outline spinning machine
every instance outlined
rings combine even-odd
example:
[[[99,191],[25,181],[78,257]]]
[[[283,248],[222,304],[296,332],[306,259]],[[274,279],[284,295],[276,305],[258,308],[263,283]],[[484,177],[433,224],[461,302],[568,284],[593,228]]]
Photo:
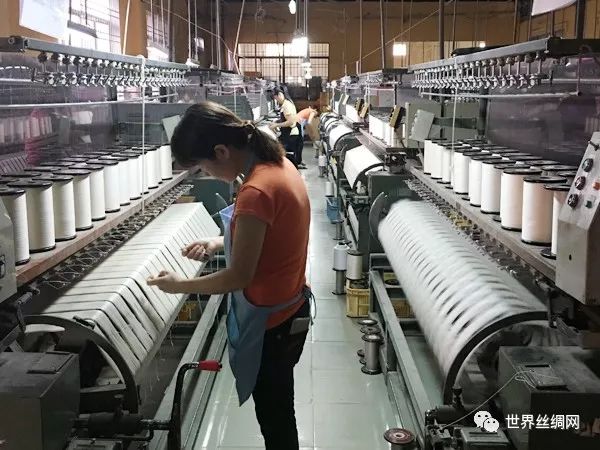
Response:
[[[512,449],[523,450],[596,449],[600,444],[600,311],[598,307],[598,216],[600,132],[574,136],[570,143],[517,143],[508,136],[523,92],[514,90],[527,84],[527,96],[551,109],[562,106],[552,100],[575,86],[576,80],[562,74],[571,72],[579,51],[578,41],[550,38],[427,63],[408,69],[415,75],[412,84],[423,99],[395,100],[406,106],[399,149],[391,147],[381,130],[381,118],[369,118],[369,129],[354,131],[358,143],[340,152],[336,180],[340,214],[350,240],[347,255],[347,279],[368,278],[370,289],[370,316],[380,328],[381,337],[365,334],[365,373],[383,373],[403,430],[391,430],[385,437],[395,449]],[[334,116],[322,118],[324,136],[334,136]],[[358,270],[352,261],[357,252],[366,254]],[[356,212],[358,204],[368,211],[364,222]],[[456,93],[435,99],[437,88]],[[549,89],[550,69],[560,81]],[[588,51],[598,50],[598,41],[586,41]],[[486,427],[477,420],[483,415],[491,420]],[[588,106],[585,100],[578,101],[584,112]]]
[[[173,164],[170,146],[166,144],[187,104],[153,103],[149,110],[154,123],[148,130],[132,123],[151,119],[129,102],[106,105],[107,94],[113,86],[157,86],[170,98],[176,96],[175,85],[194,90],[186,76],[187,66],[87,50],[25,38],[15,37],[0,39],[0,49],[22,63],[11,84],[28,87],[21,92],[41,92],[64,88],[62,102],[71,99],[70,85],[88,88],[90,102],[81,111],[67,103],[37,105],[32,114],[29,98],[21,99],[25,105],[13,105],[17,97],[2,98],[0,128],[2,152],[8,154],[0,162],[0,448],[9,450],[62,450],[146,448],[178,450],[193,447],[225,345],[224,296],[170,295],[146,284],[148,278],[165,269],[189,278],[217,269],[223,258],[218,255],[208,263],[183,258],[181,249],[192,242],[217,236],[222,232],[205,205],[189,197],[194,170],[178,170]],[[270,101],[265,97],[266,83],[251,84],[253,114],[271,112]],[[226,75],[217,85],[228,87],[232,75]],[[209,198],[205,184],[202,195]],[[229,99],[216,96],[224,104]]]

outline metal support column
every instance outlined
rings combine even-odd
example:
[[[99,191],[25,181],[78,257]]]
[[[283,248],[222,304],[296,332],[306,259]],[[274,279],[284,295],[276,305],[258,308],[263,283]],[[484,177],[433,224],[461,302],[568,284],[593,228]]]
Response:
[[[359,0],[359,53],[359,57],[357,74],[362,72],[362,67],[363,45],[363,19],[362,0]]]
[[[439,13],[438,18],[439,22],[438,26],[439,36],[439,59],[445,59],[445,34],[444,30],[445,20],[445,0],[439,0]]]
[[[585,18],[586,0],[577,0],[576,9],[576,26],[575,24],[576,32],[576,39],[583,39],[584,36]]]
[[[222,69],[222,47],[221,24],[221,3],[220,5],[221,0],[215,0],[215,11],[216,33],[217,36],[216,41],[217,59],[216,57],[217,65],[217,69]]]
[[[383,0],[379,0],[380,12],[380,29],[381,51],[381,67],[383,70],[386,66],[385,43],[385,28],[384,13]]]

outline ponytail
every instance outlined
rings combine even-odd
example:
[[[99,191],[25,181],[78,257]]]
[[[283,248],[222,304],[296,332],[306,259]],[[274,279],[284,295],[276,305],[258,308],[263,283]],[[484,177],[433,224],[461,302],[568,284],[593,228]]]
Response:
[[[202,102],[189,107],[174,131],[171,141],[171,149],[179,164],[183,166],[190,166],[206,159],[213,160],[216,156],[214,148],[218,145],[225,145],[241,150],[247,150],[253,153],[259,161],[281,163],[283,159],[285,152],[279,143],[257,128],[253,123],[243,121],[227,108],[215,102]]]

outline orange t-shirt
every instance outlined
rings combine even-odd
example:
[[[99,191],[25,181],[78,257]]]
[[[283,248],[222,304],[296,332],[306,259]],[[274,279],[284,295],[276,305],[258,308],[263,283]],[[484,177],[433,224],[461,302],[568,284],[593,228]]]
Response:
[[[308,120],[310,116],[310,114],[315,110],[313,110],[310,108],[305,108],[297,113],[297,118],[300,120]]]
[[[254,278],[244,291],[245,295],[249,301],[258,306],[271,306],[287,302],[299,293],[306,282],[305,275],[310,225],[310,205],[305,184],[298,171],[288,159],[284,158],[282,164],[266,163],[257,164],[238,192],[232,225],[232,236],[235,231],[235,223],[237,215],[252,215],[267,224],[263,247]],[[266,328],[275,327],[291,317],[301,307],[302,301],[298,304],[270,316]]]

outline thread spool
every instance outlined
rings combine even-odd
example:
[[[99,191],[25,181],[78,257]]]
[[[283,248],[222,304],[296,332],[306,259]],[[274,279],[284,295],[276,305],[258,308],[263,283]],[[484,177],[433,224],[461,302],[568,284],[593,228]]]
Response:
[[[332,292],[336,295],[341,295],[345,293],[345,274],[347,258],[347,253],[348,247],[345,242],[337,243],[334,249],[334,254],[333,269],[336,275],[335,286],[335,290]]]
[[[75,225],[77,231],[84,231],[93,228],[92,217],[90,179],[91,171],[82,169],[67,169],[56,173],[62,175],[69,175],[73,177],[73,186],[75,209]]]
[[[92,158],[88,157],[64,157],[66,158],[61,158],[60,161],[64,162],[68,162],[76,164],[78,164],[84,163],[88,160]]]
[[[558,223],[561,209],[565,203],[570,187],[569,185],[563,184],[547,184],[543,187],[551,192],[553,196],[552,209],[552,230],[551,247],[543,249],[541,252],[542,256],[551,259],[556,259],[557,252],[558,232]]]
[[[438,140],[432,141],[432,145],[430,148],[430,167],[429,165],[430,170],[431,178],[437,180],[441,180],[443,172],[442,159],[442,145],[440,144],[444,140]]]
[[[52,183],[52,191],[54,218],[55,240],[56,242],[72,240],[76,237],[75,209],[74,200],[74,193],[73,176],[57,174],[45,174],[38,179]]]
[[[347,255],[349,247],[344,241],[335,245],[334,247],[333,270],[338,271],[345,271],[347,267]]]
[[[416,440],[414,434],[409,431],[405,429],[399,428],[392,428],[387,430],[384,434],[384,438],[390,445],[390,450],[412,450],[416,449]]]
[[[164,145],[158,148],[158,153],[160,165],[160,176],[162,180],[168,180],[173,178],[172,165],[172,154],[170,145]]]
[[[0,188],[0,196],[10,218],[13,226],[13,233],[15,260],[15,264],[20,265],[27,263],[30,259],[28,231],[27,208],[25,190],[20,188],[13,188],[2,186]]]
[[[509,162],[497,163],[496,159],[490,160],[482,160],[481,203],[481,212],[485,214],[500,214],[501,187],[501,178],[503,170],[514,166],[515,162]]]
[[[10,187],[24,189],[26,194],[27,217],[37,220],[28,220],[28,236],[30,253],[49,251],[55,248],[55,240],[54,217],[52,187],[52,183],[47,181],[28,179],[22,179],[8,185]]]
[[[466,147],[464,148],[456,149],[453,156],[453,188],[454,192],[460,195],[468,195],[469,171],[470,156],[473,156],[481,154],[481,152],[471,150]]]
[[[40,177],[43,174],[41,173],[42,172],[22,170],[24,171],[15,171],[7,173],[6,176],[17,179],[31,179]]]
[[[148,185],[147,186],[148,189],[156,189],[158,186],[158,172],[159,170],[156,149],[154,148],[147,148],[144,155],[145,161],[145,177],[146,175]]]
[[[116,182],[116,188],[118,195],[120,207],[130,204],[130,199],[129,192],[130,194],[129,181],[129,160],[125,157],[112,155],[110,156],[106,156],[100,157],[100,160],[109,160],[117,162],[117,170],[118,176]],[[105,181],[105,187],[106,185],[106,179]]]
[[[319,155],[318,158],[319,175],[320,177],[324,177],[326,173],[326,167],[327,163],[326,156],[324,155]]]
[[[87,164],[99,165],[103,166],[103,175],[104,199],[105,213],[112,213],[120,210],[119,181],[119,174],[118,161],[107,159],[98,159],[94,160],[89,160]]]
[[[521,231],[522,227],[523,195],[523,181],[524,177],[529,176],[541,175],[542,171],[538,169],[515,167],[504,169],[501,178],[501,195],[500,210],[501,224],[502,228],[512,231]]]
[[[546,166],[551,166],[557,164],[556,161],[540,159],[533,161],[528,161],[527,164],[529,167],[540,168],[543,172],[543,167]]]
[[[334,195],[334,186],[333,182],[329,181],[327,181],[325,187],[325,193],[326,197],[333,197]]]
[[[483,160],[488,160],[495,163],[500,163],[502,159],[498,157],[494,158],[488,154],[474,155],[470,158],[469,169],[469,201],[472,206],[481,207],[482,178],[482,164]]]
[[[453,157],[453,152],[451,144],[441,145],[442,170],[441,184],[450,184],[452,176],[451,176]]]
[[[362,368],[361,371],[366,374],[373,375],[381,373],[381,369],[379,361],[379,348],[383,341],[383,337],[379,334],[366,334],[362,336],[362,339],[365,343],[365,364]]]
[[[577,168],[575,166],[559,164],[555,163],[550,165],[543,165],[541,168],[543,175],[548,176],[561,176],[560,173],[562,172],[575,171],[576,174]]]
[[[363,253],[356,250],[347,250],[346,271],[346,278],[349,280],[354,280],[354,281],[363,279]]]
[[[563,177],[539,176],[528,176],[524,177],[523,190],[522,231],[521,240],[527,244],[536,245],[550,245],[552,241],[553,192],[545,188],[545,184],[564,184],[566,180]]]
[[[135,188],[136,196],[131,199],[136,199],[141,198],[143,194],[148,192],[147,184],[147,179],[143,180],[146,182],[146,187],[143,183],[142,176],[145,176],[145,161],[146,155],[140,150],[130,150],[125,153],[130,153],[138,155],[135,161],[137,168],[137,173],[135,178],[137,185]],[[133,192],[133,184],[131,187]]]
[[[91,171],[90,172],[90,189],[91,209],[92,221],[98,221],[106,218],[105,190],[104,185],[104,166],[101,164],[91,164],[89,159],[88,162],[82,165],[73,167]]]
[[[517,165],[522,165],[528,167],[528,163],[530,162],[539,160],[539,157],[538,157],[531,155],[525,155],[521,156],[513,156],[509,159],[512,161],[515,161]]]
[[[77,164],[77,163],[72,162],[60,161],[46,161],[48,162],[43,162],[38,165],[40,166],[49,167],[53,167],[68,168],[73,166]]]
[[[0,186],[5,186],[11,183],[18,181],[18,178],[14,178],[6,175],[0,175]]]
[[[423,170],[426,175],[431,175],[431,165],[433,157],[432,152],[434,151],[433,147],[434,141],[427,138],[424,142],[423,165]]]
[[[577,175],[577,171],[575,170],[571,170],[569,171],[559,172],[554,175],[562,177],[567,180],[567,184],[570,185],[572,184],[574,180]]]
[[[24,168],[23,171],[29,173],[33,174],[38,173],[37,177],[38,176],[43,175],[48,173],[52,173],[62,169],[62,167],[58,166],[43,166],[39,165],[41,166],[33,166]]]
[[[141,181],[139,180],[140,172],[140,164],[142,156],[138,152],[132,151],[124,151],[126,152],[121,152],[115,155],[128,158],[127,164],[128,176],[128,193],[130,200],[135,200],[141,198]]]

